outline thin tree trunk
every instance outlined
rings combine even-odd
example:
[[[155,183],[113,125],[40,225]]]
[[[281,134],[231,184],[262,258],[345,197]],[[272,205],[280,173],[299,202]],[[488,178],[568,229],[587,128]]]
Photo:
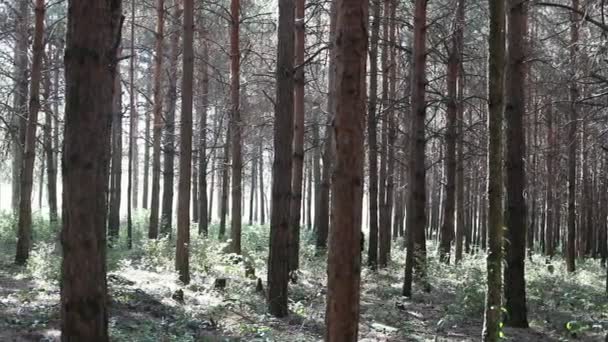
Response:
[[[220,213],[220,222],[218,235],[218,239],[222,241],[225,239],[226,223],[226,218],[228,211],[228,192],[229,190],[228,185],[230,181],[229,165],[230,161],[230,144],[231,128],[229,124],[224,141],[224,150],[222,171],[221,192],[220,205],[219,209]]]
[[[117,242],[119,237],[120,221],[121,186],[122,180],[122,88],[120,76],[120,67],[117,65],[117,77],[115,78],[114,105],[112,114],[111,159],[110,182],[109,215],[108,213],[108,228],[109,242],[110,246]]]
[[[148,209],[149,205],[149,184],[150,162],[150,146],[151,148],[150,139],[150,130],[151,116],[152,112],[149,107],[149,103],[147,103],[145,112],[144,153],[144,166],[143,185],[142,204],[142,208]],[[149,94],[152,81],[150,75],[147,79],[146,88],[146,93]]]
[[[44,30],[45,5],[44,0],[36,0],[35,5],[35,25],[34,30],[33,53],[30,89],[29,110],[25,141],[23,168],[21,170],[20,181],[19,212],[17,238],[17,247],[15,260],[16,264],[25,264],[28,260],[32,242],[32,197],[33,177],[36,147],[36,133],[38,122],[38,115],[40,108],[40,100],[39,95],[42,67],[42,59],[44,52],[43,38]]]
[[[370,268],[376,269],[378,260],[378,167],[377,136],[377,126],[378,58],[378,46],[381,16],[381,11],[380,0],[372,0],[372,13],[373,19],[371,25],[370,52],[370,63],[369,70],[370,74],[369,89],[368,115],[367,126],[368,140],[369,192],[368,196],[369,202],[369,221],[368,256],[367,263]]]
[[[502,305],[501,297],[502,293],[503,219],[503,202],[502,154],[504,98],[505,32],[505,2],[489,0],[489,10],[490,8],[488,46],[489,50],[488,67],[488,127],[489,138],[488,149],[488,181],[487,185],[488,203],[488,241],[489,245],[487,259],[487,288],[485,304],[484,323],[482,338],[484,342],[492,342],[499,341],[501,329],[499,325]]]
[[[110,133],[110,115],[114,106],[118,42],[120,42],[121,16],[121,1],[116,0],[106,1],[69,1],[65,69],[66,91],[64,151],[63,166],[63,218],[64,224],[61,237],[63,253],[61,272],[61,341],[108,341],[108,324],[106,266],[106,224]]]
[[[207,121],[209,102],[209,81],[208,68],[209,58],[207,38],[207,32],[205,27],[201,27],[202,53],[202,60],[199,65],[198,69],[201,75],[200,80],[200,97],[199,120],[199,176],[198,180],[199,188],[199,233],[206,237],[208,236],[208,227],[211,210],[211,208],[207,206],[212,204],[213,192],[208,198],[207,193]],[[215,169],[212,168],[211,193],[213,190]]]
[[[231,100],[231,147],[232,166],[231,201],[231,227],[232,253],[241,254],[242,201],[242,131],[242,127],[240,111],[240,48],[239,46],[240,0],[231,0],[231,23],[230,46],[231,68],[230,90]]]
[[[46,105],[44,109],[45,114],[44,137],[44,156],[46,159],[47,169],[47,198],[49,210],[49,218],[52,231],[56,231],[58,223],[57,202],[57,172],[54,147],[53,144],[53,115],[59,115],[59,113],[53,111],[50,104],[52,94],[51,93],[51,80],[52,74],[50,70],[51,63],[49,58],[47,58],[47,70],[48,70],[44,79],[44,96]],[[58,83],[53,86],[58,87]]]
[[[181,0],[174,0],[174,7],[172,29],[170,37],[170,46],[171,52],[169,58],[169,68],[167,71],[168,77],[167,108],[165,115],[164,145],[163,170],[163,192],[161,212],[160,232],[162,236],[172,236],[174,197],[175,167],[175,120],[177,100],[178,62],[180,49],[179,45],[181,17],[183,12]]]
[[[461,68],[461,58],[463,43],[463,34],[465,14],[464,4],[464,0],[456,0],[456,16],[454,32],[452,39],[452,45],[449,56],[448,63],[448,73],[447,77],[448,97],[446,116],[446,126],[447,126],[445,139],[446,153],[446,172],[445,201],[443,217],[443,223],[440,236],[439,251],[440,260],[450,263],[451,244],[454,238],[455,205],[456,179],[456,161],[457,121],[458,105],[463,106],[457,102],[457,87],[459,75]]]
[[[128,249],[132,249],[132,211],[133,207],[137,207],[137,200],[138,196],[137,189],[137,178],[138,174],[137,161],[138,156],[137,152],[138,120],[138,114],[136,110],[135,75],[135,0],[131,0],[131,26],[130,31],[131,49],[131,53],[129,73],[129,97],[130,117],[129,126],[128,177],[127,202],[127,245]]]
[[[190,282],[189,262],[190,222],[190,195],[192,179],[192,170],[193,106],[193,84],[194,62],[193,42],[194,28],[194,0],[183,0],[184,11],[183,26],[183,67],[181,104],[182,104],[181,116],[179,170],[178,191],[177,221],[176,266],[180,281],[185,284]]]
[[[313,173],[312,167],[313,161],[312,155],[308,158],[307,177],[307,183],[306,188],[307,192],[306,199],[306,218],[307,224],[306,226],[309,231],[312,229],[312,199],[313,193],[312,189],[313,185],[312,179],[313,177],[312,173]]]
[[[160,161],[161,145],[162,113],[163,108],[162,99],[162,92],[163,54],[164,18],[165,13],[164,4],[164,0],[157,0],[157,12],[156,35],[154,66],[154,115],[153,124],[152,179],[151,199],[150,208],[150,219],[148,237],[152,239],[158,238],[159,214],[160,182],[160,176],[161,170]]]
[[[21,179],[20,180],[24,161],[24,149],[26,130],[26,123],[28,112],[28,54],[30,21],[30,16],[29,1],[21,0],[18,4],[16,15],[15,46],[15,54],[14,58],[15,64],[14,75],[15,83],[15,94],[13,98],[13,105],[15,112],[12,117],[11,123],[13,136],[12,149],[13,156],[12,165],[12,206],[13,214],[17,215],[20,209]]]
[[[568,124],[568,184],[568,215],[566,256],[567,272],[575,272],[576,227],[576,184],[577,152],[577,106],[576,102],[578,98],[579,92],[577,84],[575,79],[578,48],[579,33],[578,22],[578,15],[572,11],[570,20],[571,24],[570,30],[571,36],[570,49],[571,77],[569,94],[570,98],[570,121]],[[572,0],[572,8],[578,11],[579,0]]]
[[[251,160],[251,174],[250,185],[249,208],[249,226],[252,226],[254,221],[254,214],[255,210],[254,206],[256,194],[255,192],[256,188],[257,172],[256,174],[257,164],[257,159],[256,161],[255,158]]]
[[[260,134],[259,151],[259,161],[258,159],[259,167],[258,171],[259,177],[259,201],[260,223],[261,225],[265,225],[266,222],[265,217],[266,217],[265,212],[264,184],[264,166],[263,143],[263,139]]]
[[[402,292],[404,296],[411,296],[414,266],[418,274],[417,274],[425,290],[430,290],[426,277],[426,251],[424,235],[426,220],[425,208],[426,200],[426,193],[425,186],[426,180],[425,157],[425,118],[426,114],[425,91],[426,82],[425,75],[426,56],[427,0],[416,0],[415,4],[414,31],[412,78],[411,110],[412,114],[411,127],[411,153],[410,157],[411,163],[409,179],[410,189],[407,212],[407,227],[408,231],[405,276]]]
[[[293,157],[292,153],[294,106],[294,41],[293,37],[295,9],[294,0],[279,0],[278,40],[277,44],[276,97],[274,133],[274,159],[272,173],[272,193],[270,233],[270,247],[268,265],[268,304],[271,315],[282,318],[288,314],[288,292],[289,254],[287,249],[289,245],[290,231],[290,207],[292,168]]]
[[[299,256],[301,213],[302,199],[304,152],[304,95],[305,75],[304,71],[305,35],[304,19],[305,11],[305,0],[295,0],[295,18],[296,22],[295,27],[295,63],[297,67],[295,71],[294,80],[295,84],[294,95],[293,153],[292,172],[291,204],[290,209],[290,244],[289,248],[290,252],[290,272],[299,269]]]

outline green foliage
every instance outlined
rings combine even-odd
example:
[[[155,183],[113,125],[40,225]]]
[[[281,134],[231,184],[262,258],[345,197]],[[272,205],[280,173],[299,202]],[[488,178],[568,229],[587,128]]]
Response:
[[[57,250],[57,243],[42,242],[38,242],[34,247],[30,253],[30,257],[28,261],[26,269],[29,276],[38,281],[45,282],[58,285],[60,275],[61,261],[61,257]]]

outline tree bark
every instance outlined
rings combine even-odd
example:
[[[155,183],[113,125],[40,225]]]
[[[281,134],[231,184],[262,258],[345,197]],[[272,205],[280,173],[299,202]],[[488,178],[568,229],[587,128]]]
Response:
[[[172,236],[174,197],[175,165],[175,120],[177,100],[178,65],[179,53],[180,28],[182,19],[181,17],[183,12],[181,0],[174,0],[174,10],[172,18],[173,21],[169,40],[171,52],[169,58],[169,64],[167,72],[168,78],[167,107],[165,114],[164,136],[163,161],[163,192],[161,212],[160,232],[162,236]]]
[[[296,68],[294,78],[294,105],[293,144],[292,181],[290,215],[290,265],[289,269],[292,271],[299,269],[299,256],[301,212],[302,200],[304,153],[304,124],[305,114],[304,95],[305,77],[304,66],[305,40],[305,0],[295,0],[295,60]]]
[[[151,117],[152,111],[149,110],[149,102],[146,105],[145,117],[144,138],[144,162],[143,160],[144,168],[143,183],[142,206],[143,209],[148,209],[149,205],[149,185],[150,163],[150,146],[151,148],[150,139],[150,129]],[[146,93],[149,94],[152,81],[149,75],[146,82]]]
[[[50,104],[52,95],[51,92],[51,79],[53,75],[50,70],[51,62],[50,56],[47,60],[47,68],[48,70],[44,79],[44,95],[46,104],[45,109],[44,142],[44,151],[47,167],[47,197],[49,209],[49,216],[50,226],[53,231],[56,231],[58,224],[57,199],[57,173],[55,153],[55,149],[53,145],[53,115],[58,116],[59,113],[53,111]],[[54,54],[51,61],[56,62],[55,55]],[[54,87],[59,87],[59,85],[55,83]],[[56,52],[57,56],[60,53]]]
[[[153,136],[152,167],[152,182],[149,226],[148,237],[152,239],[158,238],[159,215],[160,179],[161,168],[160,164],[161,142],[162,116],[163,105],[162,102],[162,92],[163,54],[164,20],[165,11],[164,6],[164,0],[157,0],[157,13],[156,34],[154,64],[154,81]]]
[[[182,92],[181,101],[182,107],[181,116],[179,170],[178,191],[177,224],[176,267],[181,283],[188,284],[190,280],[189,261],[190,227],[190,199],[192,168],[192,142],[193,130],[192,126],[193,98],[193,84],[194,62],[193,42],[194,28],[194,7],[193,0],[183,0],[183,11],[184,15],[183,22],[183,61]]]
[[[110,185],[109,202],[108,227],[109,243],[111,247],[119,239],[120,219],[120,212],[122,173],[122,88],[120,76],[120,66],[117,66],[117,74],[114,85],[116,89],[114,92],[114,105],[112,113],[111,142],[111,154]]]
[[[489,138],[488,147],[488,181],[487,185],[488,203],[488,238],[487,271],[487,288],[485,304],[484,323],[482,338],[484,342],[494,342],[500,339],[500,324],[502,287],[503,225],[503,211],[502,200],[503,196],[502,153],[504,98],[505,33],[505,2],[489,0],[490,15],[489,19],[488,58],[488,127]]]
[[[337,341],[357,341],[359,314],[359,293],[361,262],[360,244],[361,240],[364,152],[364,141],[366,86],[366,67],[368,43],[367,35],[368,7],[368,0],[338,0],[336,4],[336,39],[333,48],[335,55],[335,116],[333,125],[335,149],[335,165],[332,180],[332,193],[334,197],[332,201],[331,229],[329,239],[328,272],[328,281],[325,340],[330,342]]]
[[[279,13],[277,53],[275,118],[274,131],[274,159],[272,173],[272,197],[270,223],[270,245],[268,267],[268,298],[269,312],[275,317],[285,317],[288,313],[288,299],[287,295],[289,264],[289,255],[288,251],[290,230],[289,226],[292,168],[293,157],[292,153],[294,106],[294,50],[295,46],[293,37],[295,9],[294,0],[279,0]]]
[[[231,25],[230,46],[231,68],[230,90],[231,100],[231,148],[232,166],[231,201],[231,227],[232,253],[241,254],[242,203],[242,127],[240,111],[240,48],[239,46],[240,0],[231,0]]]
[[[34,30],[33,53],[30,89],[29,110],[25,141],[25,145],[23,157],[23,165],[19,179],[21,183],[19,188],[20,192],[19,201],[19,212],[17,232],[17,247],[15,260],[16,264],[25,264],[28,260],[32,242],[32,199],[33,177],[36,147],[36,133],[38,122],[38,115],[40,108],[40,97],[39,93],[42,69],[42,59],[44,52],[43,38],[44,30],[45,5],[44,0],[36,0],[35,5],[35,25]]]
[[[377,124],[378,60],[378,46],[381,15],[381,11],[380,0],[372,0],[372,16],[369,58],[370,62],[369,70],[370,74],[369,89],[368,116],[367,124],[368,142],[369,188],[369,219],[368,256],[367,263],[370,268],[376,269],[378,260],[378,163],[377,140]]]
[[[12,163],[12,204],[13,214],[18,214],[20,204],[21,182],[20,178],[22,171],[24,159],[24,149],[26,130],[26,123],[28,112],[28,56],[30,11],[29,6],[30,2],[25,0],[19,0],[16,15],[15,48],[15,54],[14,58],[15,62],[14,75],[15,83],[15,94],[13,98],[13,105],[15,112],[12,117],[11,123],[12,135],[13,136],[12,147],[13,158]]]
[[[446,132],[445,141],[446,151],[445,155],[446,173],[445,200],[443,218],[443,223],[441,230],[439,248],[439,256],[441,261],[450,263],[451,244],[454,238],[455,205],[456,179],[456,164],[457,120],[458,106],[462,106],[457,100],[457,88],[461,67],[461,58],[463,46],[463,34],[465,14],[464,4],[464,0],[456,0],[456,17],[450,52],[448,59],[448,69],[447,82],[448,94],[446,116]]]
[[[206,237],[208,236],[209,214],[212,212],[208,206],[209,199],[207,195],[207,142],[207,121],[209,102],[209,75],[208,70],[209,56],[207,38],[207,32],[205,27],[201,27],[202,60],[199,65],[200,79],[200,86],[199,131],[199,168],[198,172],[199,194],[199,233]],[[213,179],[211,186],[213,189]],[[212,170],[212,176],[215,170]]]
[[[426,278],[426,260],[425,233],[426,215],[425,211],[426,199],[426,192],[425,188],[426,180],[425,155],[425,118],[426,114],[425,91],[426,81],[425,77],[426,51],[426,37],[427,27],[426,23],[427,9],[427,0],[415,0],[414,32],[412,78],[411,110],[412,114],[411,131],[411,139],[410,172],[409,176],[410,190],[407,208],[407,227],[408,231],[405,275],[402,294],[408,297],[412,295],[412,286],[414,265],[417,269],[417,274],[425,290],[429,290]]]
[[[526,152],[524,122],[526,107],[525,87],[527,75],[525,60],[527,55],[526,37],[527,33],[527,3],[523,0],[509,0],[508,24],[509,28],[507,38],[509,47],[507,64],[505,104],[506,132],[506,208],[505,219],[506,227],[505,234],[506,248],[504,276],[504,285],[505,306],[508,312],[507,318],[505,323],[511,327],[528,328],[525,283],[526,229],[526,203],[524,198],[525,184],[524,156]]]
[[[577,151],[577,113],[578,109],[576,103],[579,93],[578,87],[575,79],[578,48],[579,33],[578,14],[573,11],[570,15],[571,26],[570,29],[571,36],[570,49],[571,76],[569,93],[570,99],[570,121],[568,124],[568,184],[567,188],[568,198],[567,237],[566,256],[567,272],[575,272],[576,227],[576,185]],[[572,7],[578,11],[579,0],[572,0]]]
[[[260,222],[261,225],[265,225],[266,221],[265,203],[264,190],[264,166],[263,143],[263,139],[260,135],[259,152],[259,171],[258,169],[259,177],[259,200]]]
[[[63,230],[61,236],[63,255],[61,271],[61,341],[108,341],[108,326],[106,266],[106,236],[105,232],[107,208],[108,175],[111,116],[114,98],[117,57],[122,19],[121,14],[121,1],[116,0],[106,1],[95,0],[91,1],[69,1],[65,62],[66,93],[64,155],[62,163],[64,199]],[[83,269],[88,273],[83,276]]]

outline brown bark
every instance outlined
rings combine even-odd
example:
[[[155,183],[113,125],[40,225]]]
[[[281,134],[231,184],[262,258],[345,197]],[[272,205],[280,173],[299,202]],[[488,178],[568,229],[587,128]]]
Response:
[[[136,108],[135,77],[135,1],[131,0],[131,22],[130,33],[131,47],[130,45],[131,54],[129,72],[129,107],[130,111],[128,151],[128,173],[127,206],[127,245],[130,250],[132,247],[132,211],[133,207],[137,207],[138,191],[137,193],[138,181],[138,160],[137,144],[136,140],[138,135],[138,114]]]
[[[338,0],[336,4],[336,40],[333,48],[335,55],[335,116],[333,125],[335,149],[335,165],[332,180],[332,202],[331,229],[329,238],[328,273],[325,340],[330,342],[337,341],[357,341],[359,314],[359,293],[361,262],[360,244],[361,240],[364,153],[364,141],[366,86],[366,68],[368,41],[367,36],[368,0]]]
[[[439,247],[440,260],[450,263],[451,244],[454,238],[455,205],[456,179],[456,165],[457,115],[459,104],[457,100],[457,86],[461,68],[461,57],[463,45],[463,30],[465,15],[464,0],[456,0],[456,17],[454,29],[448,61],[448,67],[447,82],[448,94],[446,116],[446,134],[445,138],[446,156],[445,154],[446,174],[445,200]]]
[[[527,75],[525,60],[527,55],[526,41],[528,22],[527,5],[524,0],[510,0],[508,16],[508,34],[507,38],[509,47],[507,64],[505,104],[506,132],[506,183],[506,208],[505,219],[506,227],[505,234],[506,248],[504,276],[504,286],[505,306],[508,313],[505,323],[510,326],[522,328],[528,328],[525,283],[526,219],[526,203],[524,198],[525,184],[524,155],[526,150],[525,139],[524,121],[526,106],[525,86]]]
[[[50,227],[54,232],[58,226],[57,191],[57,173],[55,153],[55,149],[53,145],[53,126],[57,123],[53,124],[53,115],[59,115],[59,113],[53,111],[50,104],[52,95],[51,92],[51,79],[53,75],[51,71],[50,71],[51,59],[47,57],[47,71],[44,80],[44,97],[46,105],[44,109],[45,114],[44,137],[44,156],[46,160],[47,182],[47,195],[49,210],[49,215]],[[56,61],[55,56],[59,54],[57,51],[53,55],[53,62]],[[55,83],[54,87],[57,88],[59,85]],[[49,55],[53,52],[49,51]]]
[[[209,199],[207,195],[207,162],[208,158],[207,153],[207,120],[209,101],[209,74],[208,70],[209,54],[207,40],[207,32],[205,27],[201,27],[202,51],[202,60],[199,65],[200,79],[200,97],[199,120],[199,151],[198,155],[199,159],[198,181],[199,187],[199,233],[206,237],[208,233],[209,216],[212,211],[208,206]],[[213,190],[213,179],[210,186]],[[214,174],[214,170],[212,168],[212,178]],[[212,193],[209,197],[213,199]]]
[[[578,48],[579,33],[578,14],[572,11],[570,19],[571,23],[570,31],[571,35],[570,48],[570,60],[571,76],[569,93],[570,107],[570,121],[568,124],[568,182],[567,190],[568,196],[567,237],[566,256],[567,272],[575,272],[576,227],[576,184],[577,152],[577,112],[578,108],[576,103],[579,93],[578,87],[575,79],[576,75],[576,67]],[[572,0],[572,5],[573,9],[578,10],[579,0]]]
[[[289,264],[289,257],[288,250],[290,230],[289,223],[292,169],[293,158],[292,153],[294,105],[294,41],[293,37],[295,8],[293,0],[279,0],[279,14],[277,52],[275,121],[274,128],[274,159],[272,171],[272,198],[270,222],[270,246],[268,266],[268,298],[269,312],[275,317],[283,317],[288,314],[287,295]]]
[[[231,201],[231,227],[232,253],[241,254],[242,199],[242,157],[241,153],[242,147],[242,127],[240,111],[240,59],[239,36],[239,22],[240,0],[231,0],[231,23],[230,46],[231,68],[230,90],[231,102],[231,148],[232,166]]]
[[[318,252],[323,252],[327,247],[327,242],[329,230],[329,216],[330,194],[331,175],[333,154],[332,137],[332,131],[329,126],[326,126],[324,144],[321,189],[317,209],[319,217],[319,224],[316,233],[316,242],[315,247]],[[335,100],[334,92],[336,83],[335,78],[335,53],[333,46],[336,39],[336,6],[333,2],[330,6],[330,30],[329,34],[330,46],[328,72],[328,87],[329,95],[327,100],[328,118],[328,122],[332,122],[335,110],[334,106]]]
[[[192,170],[192,161],[193,113],[193,84],[194,62],[193,42],[194,28],[194,7],[193,0],[183,0],[183,11],[184,15],[183,22],[183,52],[182,56],[183,60],[182,92],[181,101],[182,106],[181,115],[179,169],[178,192],[176,259],[175,264],[181,283],[188,284],[190,280],[189,261],[190,227],[190,198]]]
[[[143,162],[144,166],[143,183],[142,208],[148,209],[149,205],[149,185],[150,163],[150,146],[151,148],[150,139],[150,127],[152,111],[150,111],[149,104],[146,104],[144,128],[144,158]],[[152,81],[150,76],[148,75],[146,85],[146,93],[149,94]]]
[[[231,127],[229,126],[227,130],[226,135],[224,139],[224,151],[222,163],[222,169],[221,192],[219,211],[220,215],[220,222],[218,234],[218,240],[225,240],[226,223],[226,218],[228,211],[228,196],[230,177],[229,169],[230,169],[229,163],[230,161],[230,145]]]
[[[256,195],[257,167],[257,161],[255,158],[251,160],[251,173],[250,184],[249,207],[249,226],[252,226],[254,221],[255,207],[254,208]]]
[[[427,27],[426,23],[427,7],[427,0],[416,0],[415,5],[413,54],[412,76],[411,111],[412,115],[411,124],[411,138],[410,171],[409,178],[410,190],[407,208],[407,227],[408,231],[405,276],[402,292],[403,296],[412,296],[412,287],[414,266],[416,266],[417,275],[426,291],[428,287],[426,277],[426,252],[424,235],[426,220],[425,206],[426,202],[426,193],[425,186],[426,180],[425,157],[425,118],[426,114],[425,91],[426,81],[425,77],[426,51],[426,37]]]
[[[161,167],[160,164],[161,143],[162,115],[162,88],[161,90],[163,67],[163,48],[164,26],[164,17],[165,13],[164,4],[164,0],[157,0],[157,13],[156,34],[154,64],[154,91],[153,124],[153,140],[152,163],[152,182],[149,226],[148,237],[155,240],[158,236],[159,216],[160,180]]]
[[[304,71],[305,35],[304,17],[305,13],[305,0],[295,0],[295,62],[296,66],[294,78],[294,103],[293,146],[292,179],[290,217],[290,244],[289,248],[290,272],[299,269],[299,254],[301,213],[304,154],[304,95],[305,75]]]
[[[63,172],[64,224],[61,236],[63,255],[61,278],[61,340],[65,342],[72,341],[108,341],[108,326],[106,266],[106,236],[105,231],[107,207],[108,175],[110,135],[110,116],[113,106],[117,60],[117,50],[120,40],[121,18],[121,2],[117,0],[107,1],[69,1],[65,66],[66,90],[64,155],[62,168]],[[87,275],[81,273],[86,269]]]
[[[161,211],[160,232],[162,236],[171,236],[173,225],[174,190],[175,174],[175,120],[177,100],[178,64],[179,54],[180,46],[179,48],[181,17],[183,12],[181,0],[174,0],[174,11],[172,17],[173,22],[169,39],[171,52],[169,58],[169,64],[167,72],[168,77],[167,108],[164,119],[163,144],[163,193]]]
[[[483,342],[494,342],[500,339],[500,319],[502,303],[502,284],[503,216],[502,196],[503,198],[502,155],[504,96],[505,35],[505,2],[489,0],[490,18],[489,16],[488,61],[488,131],[489,135],[488,150],[488,179],[487,183],[488,205],[488,229],[487,280],[487,288],[485,304],[484,323],[482,338]]]
[[[265,203],[264,190],[264,165],[263,144],[263,140],[260,135],[259,154],[259,171],[258,169],[259,177],[259,201],[260,221],[260,225],[264,225],[266,221]]]
[[[26,130],[26,123],[28,112],[28,54],[30,18],[29,1],[21,0],[18,4],[16,15],[15,46],[15,54],[14,58],[15,64],[14,75],[15,83],[15,95],[13,99],[13,106],[15,110],[11,120],[12,140],[12,151],[13,155],[12,166],[12,204],[13,214],[18,214],[20,204],[21,182],[20,178],[23,166],[24,158],[24,149]]]
[[[377,125],[378,59],[378,45],[381,16],[381,11],[380,0],[372,0],[372,16],[370,46],[370,63],[369,70],[370,74],[369,89],[368,115],[367,124],[368,142],[369,190],[369,219],[368,256],[367,263],[372,269],[376,268],[378,260],[378,163],[377,140]]]
[[[28,260],[32,242],[32,199],[33,177],[36,147],[36,133],[38,122],[38,115],[40,108],[40,97],[39,93],[42,69],[42,59],[44,52],[43,38],[44,30],[45,5],[44,0],[36,0],[35,5],[35,25],[34,30],[33,53],[30,89],[29,110],[23,157],[23,165],[19,179],[21,183],[20,187],[19,206],[19,213],[17,231],[17,245],[15,261],[18,264],[25,264]]]
[[[122,86],[121,84],[119,66],[117,66],[117,76],[114,85],[115,89],[114,94],[114,105],[112,113],[111,142],[111,157],[109,200],[108,227],[109,242],[111,246],[119,239],[120,217],[121,187],[122,173]]]
[[[545,247],[546,253],[549,258],[553,258],[555,251],[554,237],[555,227],[554,218],[555,220],[557,214],[556,205],[556,201],[554,193],[555,185],[555,173],[553,161],[558,159],[555,157],[556,151],[556,146],[555,129],[553,123],[553,113],[551,103],[548,103],[546,111],[547,133],[547,144],[548,152],[546,160],[547,177],[546,194],[546,219],[545,223],[546,231],[545,238],[546,236]]]

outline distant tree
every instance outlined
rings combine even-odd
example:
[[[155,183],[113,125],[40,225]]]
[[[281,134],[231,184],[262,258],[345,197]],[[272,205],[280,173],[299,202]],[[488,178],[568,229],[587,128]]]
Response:
[[[242,205],[242,125],[240,111],[240,50],[239,41],[240,19],[240,0],[231,0],[230,12],[231,16],[230,47],[231,74],[230,83],[230,102],[231,106],[230,119],[231,133],[230,137],[231,141],[231,164],[232,172],[231,195],[231,232],[230,236],[232,241],[231,248],[234,253],[241,254]]]
[[[19,201],[19,210],[17,238],[17,247],[15,261],[18,264],[25,264],[28,260],[31,247],[32,231],[32,199],[33,177],[36,148],[36,133],[38,125],[38,114],[40,110],[40,86],[42,70],[42,60],[44,53],[44,45],[43,40],[44,28],[45,5],[44,0],[36,0],[32,66],[31,75],[28,118],[25,139],[25,146],[23,156],[23,165],[19,179],[21,183],[19,187],[20,192]]]
[[[152,172],[152,182],[148,238],[155,239],[158,237],[159,229],[159,213],[160,191],[160,175],[161,169],[160,165],[162,116],[162,92],[163,56],[164,19],[165,13],[164,4],[164,0],[157,0],[156,6],[157,16],[155,39],[154,65],[153,112],[153,130]]]

